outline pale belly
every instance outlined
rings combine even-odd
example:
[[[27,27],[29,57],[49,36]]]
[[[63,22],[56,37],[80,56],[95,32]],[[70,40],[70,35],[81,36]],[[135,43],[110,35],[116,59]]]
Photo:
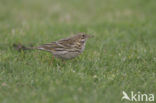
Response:
[[[67,53],[53,53],[53,54],[56,58],[67,59],[71,59],[78,56],[80,53],[76,52],[69,52]]]

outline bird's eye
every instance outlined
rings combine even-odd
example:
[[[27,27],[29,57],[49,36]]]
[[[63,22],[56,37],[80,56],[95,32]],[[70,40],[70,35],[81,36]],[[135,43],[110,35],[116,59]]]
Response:
[[[85,38],[85,35],[83,33],[82,37]]]

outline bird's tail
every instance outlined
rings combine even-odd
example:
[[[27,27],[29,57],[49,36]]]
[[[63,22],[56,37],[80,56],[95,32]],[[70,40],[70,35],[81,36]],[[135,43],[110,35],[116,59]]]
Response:
[[[13,46],[16,50],[20,51],[25,50],[30,50],[37,49],[37,48],[32,46],[28,47],[25,46],[21,44],[13,44]]]

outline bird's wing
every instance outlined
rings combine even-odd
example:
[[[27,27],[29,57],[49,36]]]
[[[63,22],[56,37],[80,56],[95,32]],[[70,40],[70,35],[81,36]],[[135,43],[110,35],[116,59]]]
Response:
[[[64,39],[56,42],[59,46],[61,46],[65,48],[69,48],[73,47],[73,44],[74,46],[76,41],[69,39]]]
[[[42,45],[38,47],[38,49],[50,51],[63,51],[67,50],[73,52],[71,51],[75,51],[76,48],[75,48],[77,45],[79,39],[75,39],[75,37],[71,37],[69,38],[63,39],[53,42],[45,44]]]
[[[36,48],[42,50],[51,51],[55,50],[57,48],[63,48],[63,47],[59,45],[55,42],[51,42],[51,43],[44,44]]]
[[[71,49],[69,48],[73,47],[71,46],[75,44],[73,43],[69,40],[62,40],[60,41],[53,42],[45,44],[44,44],[38,47],[38,49],[42,50],[51,51],[63,51],[67,49]]]

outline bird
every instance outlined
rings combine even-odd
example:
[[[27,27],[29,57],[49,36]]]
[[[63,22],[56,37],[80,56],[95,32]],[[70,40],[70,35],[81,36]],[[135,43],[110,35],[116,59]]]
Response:
[[[29,50],[34,49],[47,51],[53,54],[55,56],[53,57],[59,58],[63,60],[66,60],[74,58],[78,56],[84,51],[87,39],[91,37],[92,37],[94,36],[84,33],[78,33],[70,37],[68,37],[64,39],[60,39],[60,40],[49,43],[43,44],[39,46],[35,47],[26,47],[20,44],[16,45],[18,44],[14,44],[14,48],[15,46],[17,50]]]

